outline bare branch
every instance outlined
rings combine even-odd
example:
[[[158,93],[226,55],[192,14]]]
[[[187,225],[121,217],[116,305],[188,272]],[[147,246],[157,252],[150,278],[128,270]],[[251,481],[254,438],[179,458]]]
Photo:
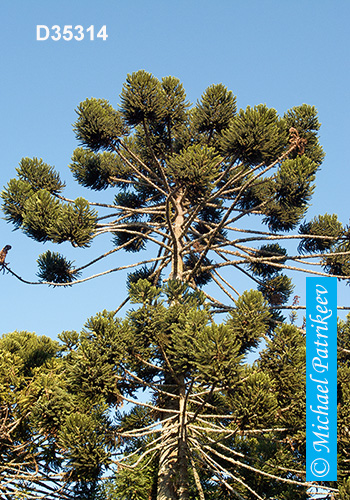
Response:
[[[259,496],[257,492],[256,492],[241,479],[236,476],[235,476],[218,463],[201,449],[201,453],[204,458],[210,463],[216,466],[219,471],[225,475],[230,477],[234,480],[238,482],[248,489],[254,496],[260,500],[263,500],[263,498]]]
[[[199,495],[199,499],[201,500],[205,500],[205,497],[203,489],[201,484],[199,475],[194,462],[192,455],[191,454],[190,459],[191,465],[194,478],[197,490]]]
[[[210,448],[209,446],[205,445],[204,448],[216,455],[216,456],[237,466],[239,466],[263,476],[283,482],[300,486],[310,487],[314,484],[311,482],[301,482],[289,479],[274,475],[258,469],[247,464],[231,458],[226,455],[223,455],[216,450]],[[325,486],[323,489],[336,492],[340,491],[337,489],[329,488]]]
[[[158,182],[166,186],[163,179],[162,179],[150,168],[134,153],[127,146],[123,141],[119,140],[119,143],[128,154],[143,168]],[[146,177],[123,156],[120,150],[116,148],[116,152],[127,164],[134,171],[136,175],[142,178],[147,181],[148,178]],[[165,196],[167,195],[163,190],[162,192]],[[153,186],[155,187],[159,190],[158,186]]]
[[[56,287],[59,286],[70,286],[91,280],[92,279],[105,275],[118,271],[140,266],[148,263],[160,261],[163,261],[167,258],[163,256],[164,257],[160,257],[146,260],[133,264],[122,266],[99,273],[82,279],[76,280],[72,282],[59,283],[51,282],[44,281],[32,282],[25,280],[18,275],[13,271],[6,265],[4,263],[4,268],[23,283],[34,285],[48,285]]]
[[[119,148],[114,148],[116,152],[125,163],[127,165],[133,170],[135,174],[138,178],[143,180],[144,182],[152,187],[160,193],[166,197],[168,193],[159,186],[152,181],[151,178],[145,175],[128,160],[121,152]],[[129,149],[125,144],[120,141],[120,143],[127,152],[148,172],[148,174],[158,182],[164,185],[162,180],[146,165],[133,153]]]
[[[232,301],[234,304],[236,301],[236,300],[228,291],[213,274],[214,273],[210,273],[211,276],[213,280],[219,287]]]
[[[167,392],[162,389],[159,389],[159,388],[158,384],[151,384],[144,381],[140,378],[131,372],[125,368],[125,372],[131,377],[143,386],[151,388],[154,390],[158,393],[163,395],[169,397],[176,399],[180,399],[180,396],[176,394]]]
[[[139,436],[139,432],[143,432],[145,431],[152,430],[152,432],[158,432],[158,429],[154,429],[154,428],[164,424],[165,423],[175,419],[177,417],[175,416],[171,416],[167,418],[162,420],[161,422],[159,421],[149,425],[142,428],[124,432],[117,432],[117,434],[123,437],[137,437]]]
[[[121,398],[126,401],[130,403],[134,404],[138,406],[142,406],[148,408],[149,408],[158,412],[165,413],[172,413],[177,415],[180,413],[179,410],[166,409],[154,406],[154,405],[149,404],[145,403],[129,398],[125,396],[120,395]]]

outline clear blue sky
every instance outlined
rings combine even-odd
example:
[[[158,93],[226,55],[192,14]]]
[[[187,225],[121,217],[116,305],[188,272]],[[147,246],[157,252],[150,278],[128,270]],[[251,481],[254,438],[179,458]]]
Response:
[[[96,194],[77,187],[68,168],[72,152],[78,146],[71,125],[75,120],[75,107],[87,97],[107,98],[115,107],[127,74],[142,68],[159,77],[171,75],[181,78],[189,99],[194,104],[208,85],[221,82],[237,95],[238,108],[264,103],[283,114],[287,109],[305,102],[316,106],[322,125],[320,136],[327,156],[317,179],[317,186],[308,218],[320,213],[337,213],[344,224],[349,222],[349,119],[350,111],[349,34],[350,2],[343,0],[296,0],[292,2],[277,0],[180,0],[171,2],[166,0],[68,0],[3,0],[1,4],[0,33],[1,78],[0,83],[1,115],[1,149],[0,188],[15,174],[15,169],[22,157],[39,157],[56,168],[67,183],[66,196],[72,198],[82,195],[93,201],[104,199],[112,202],[113,191]],[[111,275],[66,289],[24,285],[8,274],[0,274],[0,334],[21,329],[55,337],[61,330],[81,329],[86,318],[105,308],[113,311],[125,296],[125,275]],[[36,260],[39,254],[48,249],[61,252],[80,265],[101,253],[109,244],[108,238],[86,250],[77,250],[68,245],[38,244],[0,219],[0,246],[13,245],[8,257],[11,268],[26,279],[35,280]],[[97,29],[106,24],[108,39],[91,41],[87,37],[82,41],[35,41],[36,27],[40,25],[82,25],[85,29],[92,25]],[[338,303],[350,305],[350,288],[341,286]],[[115,254],[99,270],[116,266],[125,259]],[[301,279],[295,292],[304,297],[304,283]]]

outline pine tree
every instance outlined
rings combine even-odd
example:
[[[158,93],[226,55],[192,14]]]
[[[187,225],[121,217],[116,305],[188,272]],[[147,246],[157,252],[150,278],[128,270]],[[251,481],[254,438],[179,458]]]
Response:
[[[96,259],[92,263],[122,249],[129,252],[142,252],[151,241],[159,247],[159,255],[134,263],[156,281],[164,271],[196,288],[214,280],[225,292],[232,307],[236,293],[222,275],[222,269],[230,266],[260,282],[264,293],[276,305],[283,304],[291,292],[290,279],[281,272],[289,267],[304,269],[299,262],[307,264],[313,255],[326,273],[344,278],[349,276],[349,231],[337,219],[336,215],[325,214],[309,222],[303,221],[314,187],[315,175],[322,162],[324,154],[318,140],[319,121],[315,107],[304,104],[293,108],[280,117],[275,110],[260,105],[237,112],[236,97],[221,84],[211,85],[193,107],[188,103],[182,84],[175,77],[165,77],[160,81],[144,70],[128,75],[121,93],[120,107],[117,111],[104,99],[88,98],[77,107],[77,120],[73,128],[81,145],[74,151],[70,168],[75,179],[83,186],[96,190],[113,189],[116,193],[110,204],[90,203],[84,199],[69,200],[63,196],[64,184],[55,170],[41,159],[22,159],[17,170],[17,178],[11,180],[2,192],[4,218],[30,237],[40,242],[69,242],[76,247],[88,247],[96,236],[111,232],[114,248]],[[49,250],[38,258],[40,282],[58,286],[80,282],[81,273],[87,266],[77,268],[60,254]],[[291,237],[299,240],[299,255],[289,255],[280,244]],[[242,226],[242,222],[254,214],[268,228],[264,231]],[[224,305],[213,299],[219,309]],[[108,211],[101,216],[96,210]],[[282,290],[274,294],[276,287]]]
[[[248,498],[308,498],[308,485],[305,481],[305,345],[303,332],[294,325],[283,324],[277,327],[254,365],[246,365],[245,356],[268,333],[270,314],[268,304],[260,292],[253,290],[243,293],[225,321],[220,324],[214,322],[212,309],[201,292],[193,291],[176,280],[157,288],[147,280],[140,280],[130,287],[130,300],[139,307],[130,311],[124,320],[117,319],[113,312],[104,311],[89,319],[81,333],[63,332],[59,337],[60,343],[25,332],[9,334],[0,340],[0,394],[3,419],[0,440],[2,491],[38,498],[44,493],[48,500],[81,498],[99,500],[106,498],[121,500],[169,498],[184,499]],[[347,498],[347,465],[349,449],[349,316],[347,321],[339,323],[339,380],[338,403],[339,499]],[[319,483],[320,487],[337,489],[337,484]],[[148,392],[148,401],[139,396],[141,390]],[[103,472],[108,472],[109,480],[102,481]],[[122,413],[122,401],[130,407]],[[111,420],[116,409],[116,421]]]
[[[165,450],[158,458],[158,499],[190,498],[188,488],[181,481],[189,483],[190,454],[181,434],[174,452],[172,435],[164,416],[172,411],[183,413],[176,405],[189,396],[187,370],[196,368],[201,374],[197,383],[207,383],[210,397],[221,397],[215,393],[216,383],[225,388],[240,377],[240,357],[257,344],[262,334],[251,322],[261,311],[261,294],[241,295],[238,289],[239,273],[249,276],[269,305],[271,313],[267,333],[278,339],[275,327],[284,320],[280,310],[292,294],[293,286],[287,270],[336,276],[341,279],[349,279],[349,229],[341,224],[335,215],[322,215],[307,223],[304,219],[313,192],[316,173],[325,157],[318,139],[319,123],[315,107],[304,104],[293,108],[280,117],[275,110],[262,104],[237,111],[236,98],[223,84],[211,85],[194,106],[188,102],[181,81],[171,76],[160,80],[143,70],[129,75],[122,89],[118,111],[105,99],[87,99],[78,106],[74,130],[80,145],[73,153],[70,169],[80,185],[99,191],[110,188],[116,193],[110,203],[91,203],[81,197],[71,201],[63,195],[64,184],[55,170],[41,159],[22,159],[17,170],[17,179],[11,179],[1,194],[5,219],[36,241],[59,243],[69,240],[74,247],[88,247],[98,235],[111,232],[113,248],[82,267],[76,267],[62,255],[50,250],[40,255],[38,276],[42,284],[61,286],[77,284],[89,278],[81,273],[92,264],[118,251],[143,252],[149,242],[158,246],[158,253],[134,263],[136,271],[128,276],[132,300],[152,304],[156,297],[143,297],[150,287],[135,284],[140,277],[152,286],[164,284],[181,288],[177,300],[174,294],[166,312],[158,305],[163,314],[156,334],[143,316],[135,347],[145,350],[137,354],[149,363],[155,353],[147,334],[160,337],[157,349],[162,349],[162,363],[172,356],[176,365],[162,382],[163,388],[176,386],[175,396],[164,394],[163,423],[163,445],[169,442],[169,455]],[[227,297],[228,305],[202,291],[211,307],[210,314],[228,311],[232,317],[223,324],[208,326],[209,316],[193,336],[181,322],[178,303],[185,285],[196,292],[210,282],[217,284]],[[116,375],[99,362],[100,371],[92,376],[83,371],[80,380],[92,398],[94,390],[100,391],[105,379],[114,382]],[[256,387],[270,387],[271,377],[264,378],[259,371],[245,374],[249,394],[232,396],[232,406],[250,399]],[[233,488],[225,478],[234,462],[222,464],[218,450],[216,459],[211,458],[211,471],[216,468],[223,490]],[[152,368],[140,370],[139,361],[128,370],[145,383],[152,375]],[[254,495],[244,478],[248,470],[239,469],[236,491]],[[285,239],[299,241],[299,253],[291,256],[282,245]],[[73,417],[69,428],[88,426],[80,417]],[[257,229],[247,222],[255,215],[264,227]],[[197,303],[197,314],[188,323],[192,327],[203,313]],[[254,448],[254,440],[242,439],[240,446]],[[279,450],[268,451],[267,441],[265,452],[256,447],[256,454],[277,454]],[[238,272],[228,280],[224,273],[226,267]],[[214,355],[207,345],[212,345],[223,350]],[[276,408],[283,403],[270,401],[267,405]],[[225,357],[229,346],[235,359]],[[7,264],[4,268],[23,281]],[[249,424],[241,403],[243,421]],[[197,473],[192,472],[194,483],[198,483]],[[84,346],[86,353],[90,349],[88,341]],[[133,322],[129,319],[128,328],[132,330]],[[122,265],[108,271],[120,271]],[[67,448],[73,445],[67,436]],[[227,393],[223,405],[230,399]],[[121,386],[118,391],[126,397]],[[98,477],[98,470],[90,476]]]
[[[63,340],[61,344],[45,336],[39,337],[33,333],[17,331],[3,336],[0,340],[0,414],[1,418],[0,437],[0,486],[1,498],[28,498],[35,499],[44,498],[48,500],[80,498],[91,499],[97,490],[98,481],[110,463],[110,451],[114,442],[113,425],[107,413],[108,405],[101,397],[92,399],[79,386],[70,385],[66,375],[74,349],[77,344],[79,336],[74,332],[64,332],[61,336]]]
[[[0,338],[0,478],[0,493],[2,499],[15,498],[26,498],[26,493],[30,494],[30,485],[46,494],[59,489],[62,485],[57,475],[54,471],[58,462],[56,458],[52,444],[52,438],[35,428],[34,422],[40,411],[39,406],[43,411],[43,404],[45,400],[52,396],[52,410],[56,401],[61,400],[60,387],[55,387],[57,368],[56,357],[60,350],[57,342],[45,337],[38,337],[32,333],[16,331]],[[57,424],[57,412],[55,416]],[[49,485],[48,490],[45,483]],[[52,429],[54,435],[54,425]]]

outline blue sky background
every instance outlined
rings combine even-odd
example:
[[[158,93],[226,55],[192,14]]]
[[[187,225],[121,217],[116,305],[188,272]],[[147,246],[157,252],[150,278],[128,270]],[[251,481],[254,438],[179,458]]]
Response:
[[[320,139],[327,156],[317,178],[317,186],[307,219],[319,213],[337,213],[344,224],[349,223],[349,120],[350,110],[349,33],[350,3],[346,1],[316,0],[298,0],[291,2],[276,0],[181,0],[172,2],[164,0],[132,0],[128,1],[96,0],[2,0],[0,23],[0,54],[1,146],[0,187],[4,186],[15,173],[15,169],[22,157],[38,157],[56,168],[67,185],[65,195],[70,198],[84,196],[91,201],[113,201],[114,191],[97,193],[84,190],[74,182],[68,167],[73,150],[78,146],[71,125],[76,120],[75,107],[87,97],[105,98],[117,107],[121,89],[127,74],[144,68],[159,78],[169,75],[177,76],[183,83],[189,100],[194,104],[209,85],[221,82],[237,95],[238,108],[265,103],[282,115],[288,108],[305,103],[317,106],[321,123]],[[88,317],[103,309],[114,310],[125,297],[125,273],[108,275],[70,288],[52,288],[24,285],[8,274],[0,275],[0,334],[16,330],[26,330],[54,337],[63,330],[80,329]],[[79,266],[112,247],[108,237],[95,242],[89,250],[73,249],[70,245],[38,244],[0,219],[0,249],[6,244],[13,245],[8,257],[11,269],[26,279],[35,281],[37,255],[48,249],[61,252]],[[87,37],[82,41],[35,41],[37,24],[48,25],[82,25],[85,29],[94,24],[96,31],[103,25],[107,26],[108,39],[91,41]],[[134,260],[134,254],[115,254],[92,270],[97,272]],[[350,288],[340,285],[339,290],[339,305],[350,305]],[[305,274],[296,280],[296,292],[305,304]],[[232,283],[243,291],[245,284],[232,274]]]

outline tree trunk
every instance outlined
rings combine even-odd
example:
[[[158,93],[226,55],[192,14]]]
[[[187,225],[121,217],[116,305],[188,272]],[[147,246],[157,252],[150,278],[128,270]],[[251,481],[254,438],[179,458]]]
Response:
[[[163,446],[160,454],[158,478],[157,500],[189,500],[189,494],[188,483],[189,485],[188,466],[187,441],[186,426],[186,395],[185,386],[182,382],[179,391],[180,398],[170,400],[166,408],[181,410],[177,420],[178,425],[175,427],[173,422],[166,422],[163,426],[163,441],[162,439]],[[165,412],[165,418],[170,415]]]
[[[177,466],[178,482],[177,480],[178,488],[178,500],[189,500],[189,487],[188,465],[187,436],[187,429],[186,425],[187,423],[186,400],[186,388],[184,382],[180,388],[180,393],[179,408],[180,412],[179,417],[178,446],[178,457]]]
[[[175,216],[173,229],[172,233],[173,239],[173,250],[172,261],[171,278],[176,279],[183,280],[183,257],[182,253],[183,247],[183,239],[181,236],[184,226],[184,209],[182,205],[183,194],[181,190],[175,200]]]
[[[176,473],[177,451],[175,430],[171,430],[172,423],[166,422],[163,426],[162,433],[163,437],[162,442],[162,447],[160,455],[158,477],[157,500],[177,500],[176,485]]]
[[[177,421],[177,427],[174,426],[173,422],[163,424],[163,430],[162,449],[160,454],[158,478],[157,500],[188,500],[189,496],[188,481],[189,483],[188,470],[188,459],[186,438],[186,388],[182,377],[179,385],[173,378],[171,384],[178,385],[178,398],[169,399],[165,404],[165,408],[170,409],[175,409],[180,411]],[[181,189],[175,199],[175,214],[174,223],[171,231],[173,242],[173,249],[171,271],[170,278],[183,280],[183,237],[181,236],[184,225],[184,209],[182,205],[183,193]],[[165,418],[169,417],[169,413],[165,413]]]

